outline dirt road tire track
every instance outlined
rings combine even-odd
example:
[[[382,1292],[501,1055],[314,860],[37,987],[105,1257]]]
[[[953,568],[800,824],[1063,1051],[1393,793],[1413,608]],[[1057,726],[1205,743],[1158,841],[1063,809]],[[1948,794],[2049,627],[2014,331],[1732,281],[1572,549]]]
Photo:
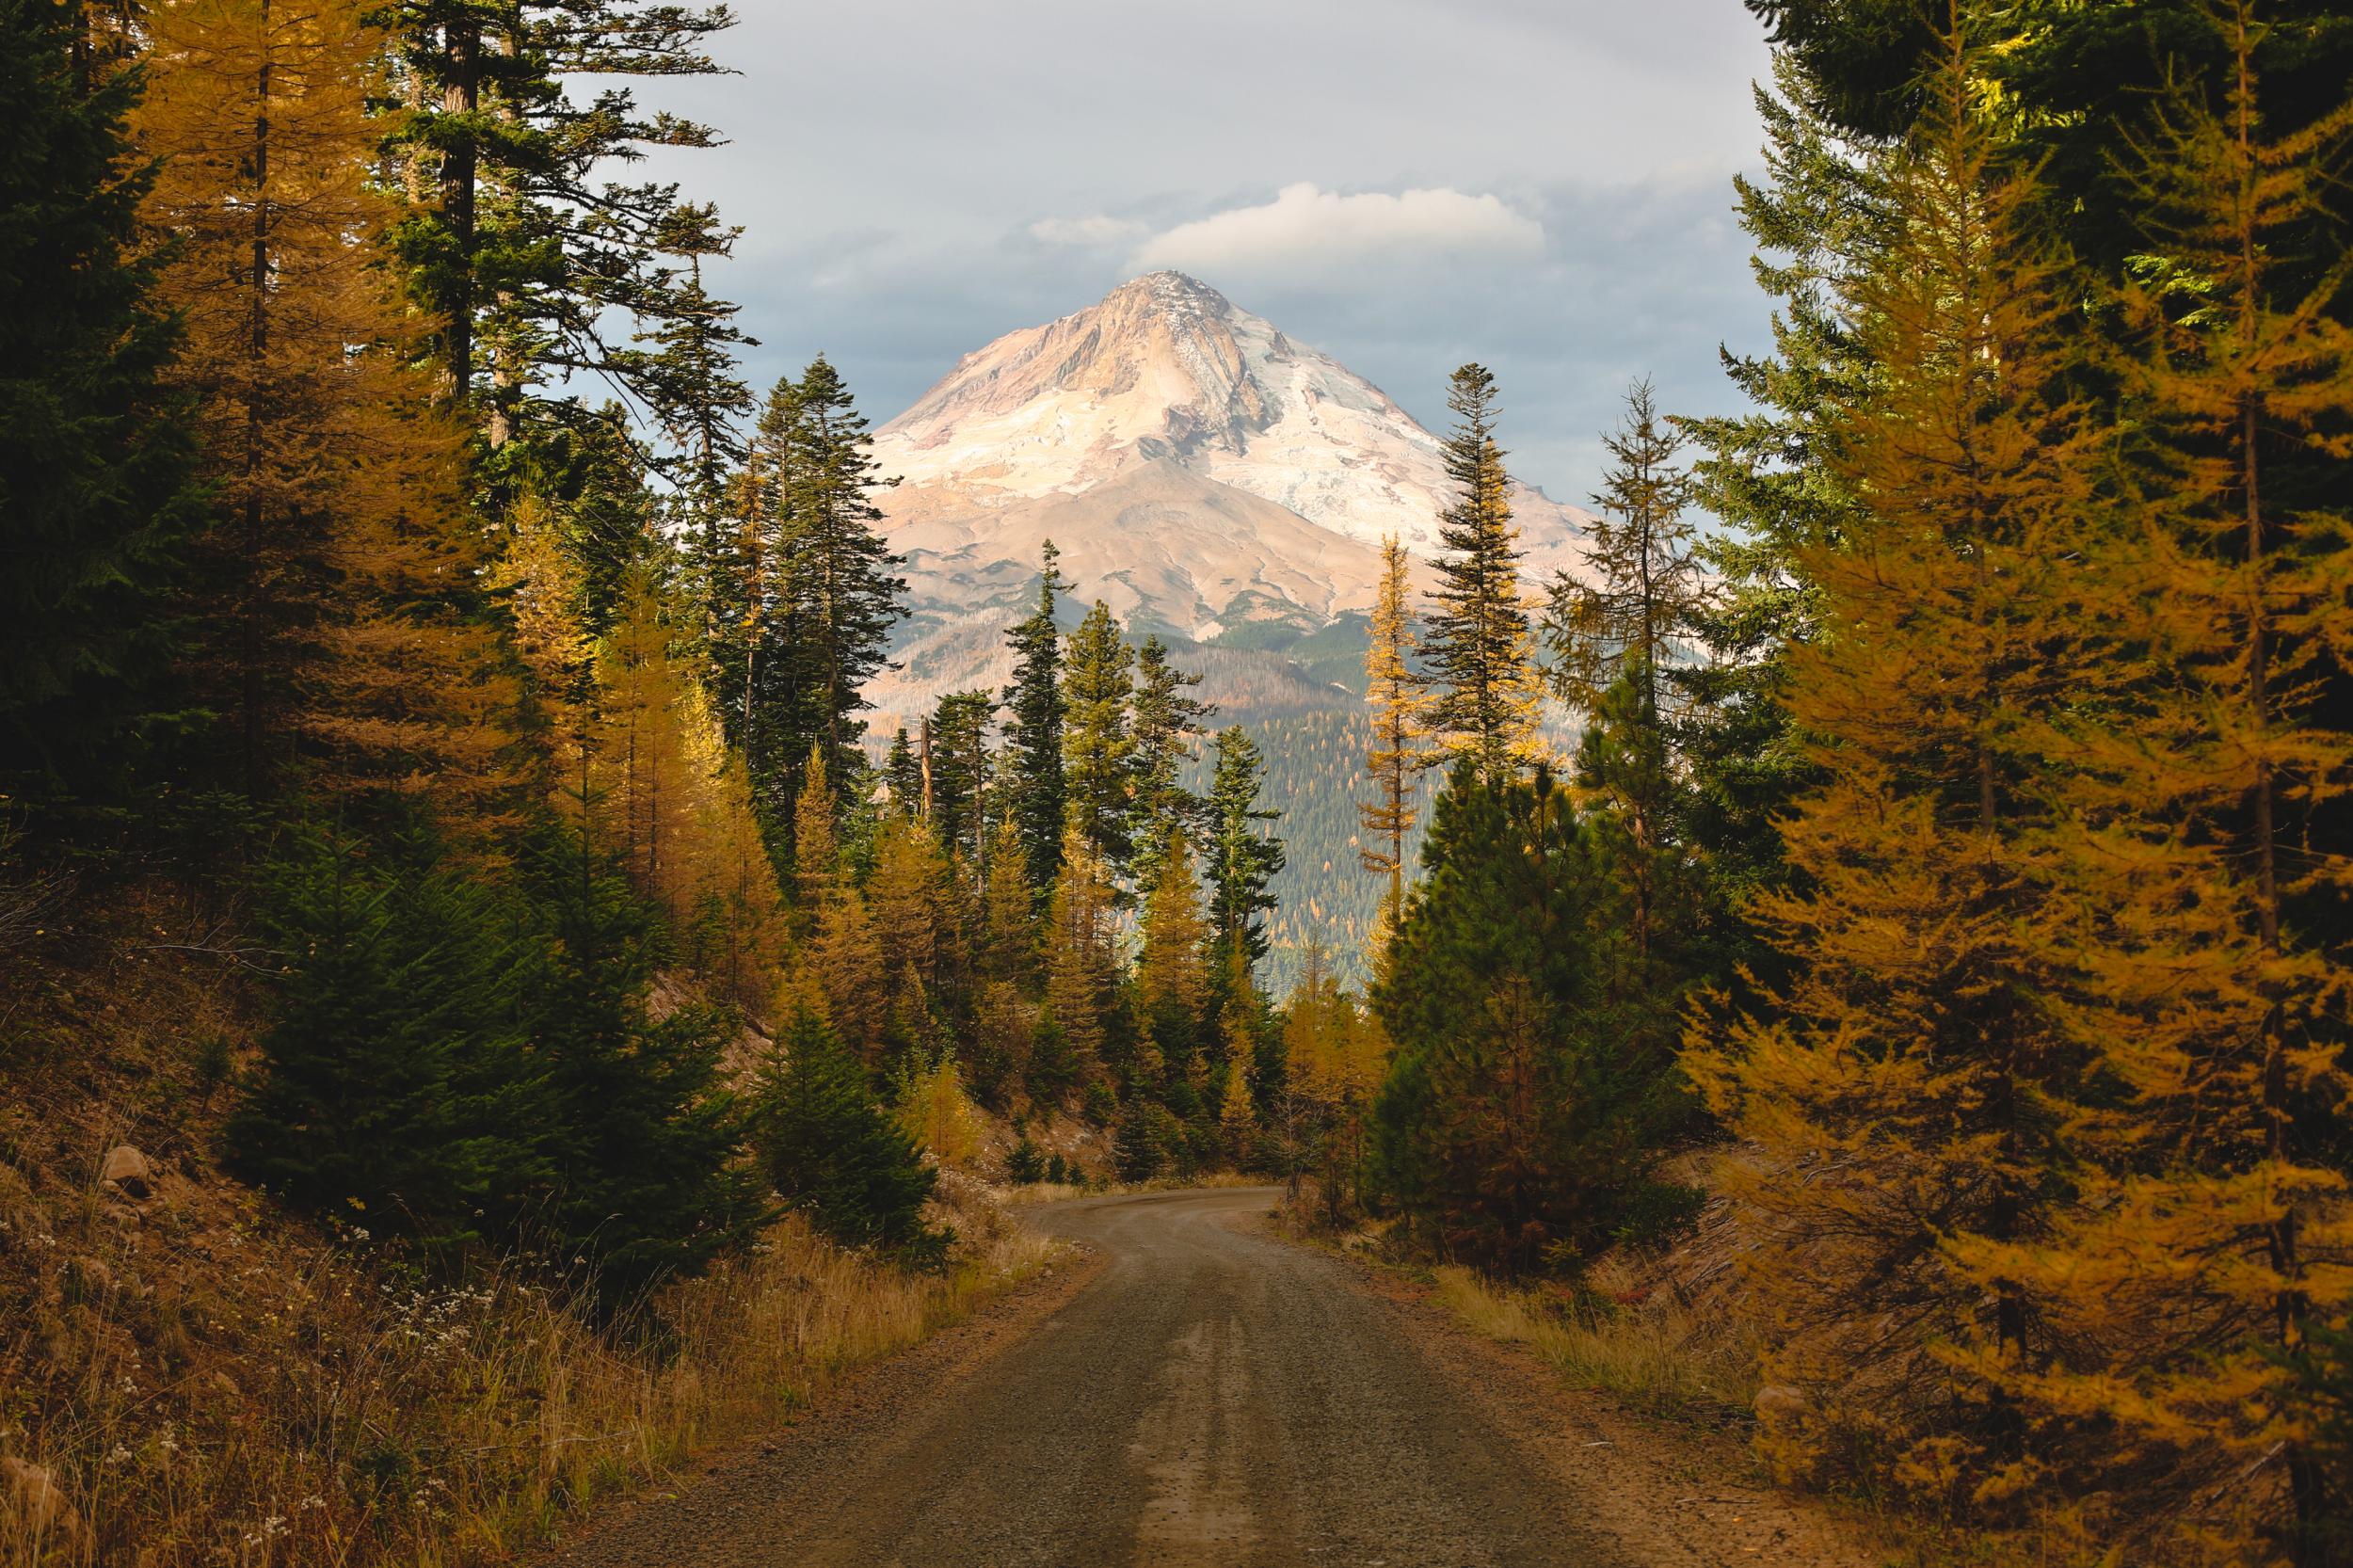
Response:
[[[810,1417],[672,1497],[645,1502],[544,1562],[552,1568],[1252,1568],[1341,1564],[1363,1568],[1623,1568],[1632,1560],[1518,1421],[1502,1421],[1405,1320],[1405,1306],[1368,1288],[1348,1263],[1273,1239],[1255,1223],[1273,1200],[1270,1190],[1228,1189],[1086,1201],[1032,1211],[1032,1224],[1087,1246],[1092,1266],[848,1382]]]

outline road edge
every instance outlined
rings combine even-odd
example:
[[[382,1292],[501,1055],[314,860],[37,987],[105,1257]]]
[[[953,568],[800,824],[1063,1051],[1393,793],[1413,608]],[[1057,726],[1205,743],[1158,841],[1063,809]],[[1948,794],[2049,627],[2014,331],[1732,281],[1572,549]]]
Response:
[[[1882,1568],[1889,1555],[1829,1508],[1758,1479],[1753,1460],[1733,1435],[1626,1409],[1605,1390],[1576,1387],[1526,1348],[1482,1335],[1434,1299],[1434,1289],[1401,1266],[1289,1233],[1271,1213],[1257,1224],[1266,1239],[1341,1262],[1353,1288],[1391,1307],[1404,1337],[1497,1429],[1593,1505],[1588,1526],[1609,1540],[1626,1560],[1651,1568],[1712,1568],[1749,1561],[1801,1563],[1816,1568]]]
[[[713,1494],[741,1489],[772,1491],[844,1440],[846,1433],[874,1422],[888,1424],[913,1403],[942,1397],[1002,1353],[1028,1338],[1092,1285],[1105,1263],[1099,1254],[1065,1241],[1054,1261],[898,1350],[840,1370],[808,1404],[779,1411],[776,1425],[696,1451],[689,1464],[669,1478],[592,1504],[556,1539],[520,1560],[535,1568],[591,1568],[607,1560],[604,1549],[657,1511],[701,1505]]]

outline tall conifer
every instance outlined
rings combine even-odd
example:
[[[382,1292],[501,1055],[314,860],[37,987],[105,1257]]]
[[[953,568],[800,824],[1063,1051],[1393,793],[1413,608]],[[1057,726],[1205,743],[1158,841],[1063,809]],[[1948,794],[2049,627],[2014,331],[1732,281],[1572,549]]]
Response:
[[[1685,440],[1659,419],[1650,383],[1642,380],[1628,390],[1622,427],[1603,440],[1613,460],[1598,496],[1585,568],[1597,580],[1589,584],[1563,572],[1553,585],[1546,632],[1556,656],[1549,672],[1554,690],[1572,706],[1591,712],[1610,684],[1632,676],[1645,722],[1657,727],[1673,669],[1685,659],[1692,617],[1701,607],[1703,581],[1696,554],[1697,531],[1685,514],[1692,494],[1691,478],[1675,461]]]
[[[1165,644],[1154,633],[1137,648],[1134,697],[1132,702],[1133,772],[1130,809],[1134,820],[1129,838],[1137,846],[1136,876],[1139,894],[1147,895],[1157,883],[1172,824],[1196,831],[1204,810],[1204,801],[1182,783],[1186,769],[1197,757],[1191,741],[1203,733],[1203,723],[1216,712],[1215,707],[1187,694],[1202,678],[1170,664]]]
[[[2056,780],[2042,729],[2065,704],[2094,699],[2071,560],[2097,540],[2096,428],[2070,395],[2060,274],[2019,223],[2031,184],[1994,162],[1977,105],[1977,57],[1956,36],[1932,80],[1936,109],[1889,168],[1890,241],[1844,289],[1865,355],[1884,370],[1837,429],[1833,449],[1856,505],[1836,537],[1806,552],[1825,634],[1795,652],[1787,701],[1823,780],[1783,829],[1797,886],[1759,901],[1755,913],[1789,969],[1765,1011],[1691,1039],[1685,1064],[1758,1158],[1737,1168],[1731,1185],[1755,1225],[1755,1279],[1780,1333],[1770,1375],[1804,1392],[1767,1433],[1781,1460],[1796,1465],[1866,1444],[1923,1489],[1989,1506],[2032,1480],[2036,1460],[2015,1405],[1974,1361],[2016,1368],[2050,1354],[2049,1323],[2021,1272],[1960,1267],[1954,1249],[1974,1238],[2025,1244],[2048,1236],[2064,1158],[2055,1140],[2083,1085],[2083,1053],[2059,1020],[2048,838]]]
[[[141,141],[163,160],[146,213],[175,248],[162,291],[184,314],[188,350],[177,373],[196,396],[218,520],[200,554],[210,634],[204,693],[226,712],[232,777],[254,797],[271,792],[284,769],[306,759],[329,785],[430,792],[471,813],[483,813],[503,785],[506,687],[468,584],[481,567],[479,538],[458,490],[456,431],[428,409],[429,389],[402,360],[408,325],[381,266],[385,206],[371,186],[376,135],[363,96],[382,39],[345,0],[290,13],[263,0],[203,0],[153,12],[154,89],[136,120]]]
[[[2053,745],[2072,768],[2058,845],[2076,990],[2064,1016],[2124,1100],[2078,1122],[2080,1197],[2053,1243],[1971,1246],[1963,1259],[1978,1276],[2017,1277],[2051,1298],[2044,1316],[2079,1353],[2051,1365],[1999,1368],[2011,1390],[2076,1438],[2077,1481],[2097,1496],[2128,1462],[2147,1480],[2142,1498],[2104,1497],[2108,1529],[2142,1530],[2148,1496],[2192,1499],[2233,1488],[2297,1565],[2336,1563],[2353,1527],[2353,1480],[2327,1431],[2338,1393],[2325,1384],[2353,1305],[2342,1108],[2353,1091],[2344,1054],[2353,1036],[2353,973],[2343,914],[2353,888],[2353,856],[2328,831],[2329,803],[2353,790],[2353,745],[2330,684],[2344,680],[2345,608],[2353,602],[2353,509],[2283,481],[2314,449],[2343,453],[2353,424],[2353,333],[2344,319],[2353,262],[2313,271],[2293,247],[2324,216],[2353,136],[2353,100],[2294,134],[2274,133],[2255,59],[2267,31],[2245,0],[2217,0],[2189,37],[2221,57],[2211,96],[2177,87],[2131,175],[2143,198],[2149,250],[2121,302],[2135,351],[2115,364],[2146,447],[2135,453],[2130,532],[2090,564],[2107,663],[2132,682],[2121,700],[2063,714]],[[2178,1500],[2162,1528],[2183,1536],[2203,1525]],[[2251,1467],[2273,1466],[2283,1486],[2240,1489]]]
[[[1287,863],[1283,840],[1271,830],[1283,812],[1258,805],[1265,776],[1261,750],[1241,726],[1221,729],[1214,741],[1215,760],[1208,805],[1210,835],[1206,850],[1213,932],[1223,962],[1246,981],[1253,964],[1266,956],[1269,946],[1261,917],[1277,907],[1270,884]]]
[[[1542,751],[1538,728],[1542,693],[1534,663],[1529,611],[1519,575],[1518,530],[1513,524],[1504,451],[1496,440],[1497,394],[1493,375],[1476,363],[1458,368],[1449,381],[1449,403],[1458,421],[1446,444],[1446,466],[1459,494],[1441,517],[1440,540],[1447,553],[1435,565],[1438,584],[1422,647],[1435,694],[1425,719],[1435,743],[1433,760],[1471,755],[1483,777],[1495,777],[1536,759]]]
[[[1357,805],[1360,826],[1374,841],[1359,853],[1363,868],[1388,879],[1385,907],[1390,919],[1402,904],[1405,880],[1405,840],[1418,814],[1417,793],[1424,733],[1422,719],[1425,698],[1421,679],[1413,663],[1416,641],[1410,606],[1410,558],[1399,538],[1392,534],[1384,542],[1384,569],[1369,627],[1370,644],[1367,658],[1367,699],[1372,715],[1372,740],[1366,754],[1366,771],[1376,792],[1376,799]]]
[[[1059,553],[1049,539],[1043,547],[1038,598],[1033,612],[1007,632],[1015,656],[1014,675],[1002,696],[1008,714],[1006,744],[1013,752],[1016,785],[1008,814],[1017,826],[1030,885],[1042,891],[1049,889],[1057,873],[1065,816],[1061,633],[1056,619],[1058,598],[1072,586],[1058,571]]]
[[[1133,861],[1134,847],[1131,835],[1135,745],[1132,717],[1134,652],[1106,604],[1098,600],[1080,626],[1068,635],[1064,664],[1064,776],[1068,819],[1115,879],[1125,875]]]
[[[40,0],[14,0],[0,8],[0,105],[14,151],[0,168],[0,507],[8,518],[0,552],[0,780],[22,798],[89,782],[101,763],[119,765],[126,734],[153,705],[175,630],[160,604],[175,575],[171,554],[194,510],[179,503],[191,454],[176,398],[159,381],[176,337],[168,311],[153,297],[154,262],[140,255],[136,216],[154,172],[128,142],[123,126],[140,93],[140,74],[126,69],[88,82],[77,63],[85,8]]]

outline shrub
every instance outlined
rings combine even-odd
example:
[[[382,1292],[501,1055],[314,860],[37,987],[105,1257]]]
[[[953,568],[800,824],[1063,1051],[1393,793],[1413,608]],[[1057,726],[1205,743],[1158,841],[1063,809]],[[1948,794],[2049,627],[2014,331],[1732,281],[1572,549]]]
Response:
[[[923,1265],[938,1264],[952,1237],[925,1226],[921,1212],[937,1178],[908,1136],[872,1099],[862,1070],[812,1004],[796,1001],[778,1053],[766,1064],[756,1093],[753,1139],[763,1169],[783,1200],[805,1213],[822,1233],[851,1245],[874,1245]]]

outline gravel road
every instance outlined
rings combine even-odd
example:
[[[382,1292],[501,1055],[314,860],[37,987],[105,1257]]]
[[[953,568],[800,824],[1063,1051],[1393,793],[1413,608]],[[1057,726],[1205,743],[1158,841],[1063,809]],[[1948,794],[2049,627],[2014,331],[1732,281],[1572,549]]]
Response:
[[[1032,1224],[1084,1244],[1101,1258],[1094,1277],[1034,1327],[959,1353],[913,1352],[903,1373],[851,1391],[844,1404],[679,1495],[636,1509],[549,1561],[575,1568],[1011,1568],[1015,1565],[1464,1568],[1568,1564],[1609,1568],[1618,1560],[1559,1475],[1490,1420],[1403,1331],[1398,1307],[1353,1286],[1347,1265],[1255,1232],[1273,1190],[1226,1189],[1083,1201],[1029,1211]]]

